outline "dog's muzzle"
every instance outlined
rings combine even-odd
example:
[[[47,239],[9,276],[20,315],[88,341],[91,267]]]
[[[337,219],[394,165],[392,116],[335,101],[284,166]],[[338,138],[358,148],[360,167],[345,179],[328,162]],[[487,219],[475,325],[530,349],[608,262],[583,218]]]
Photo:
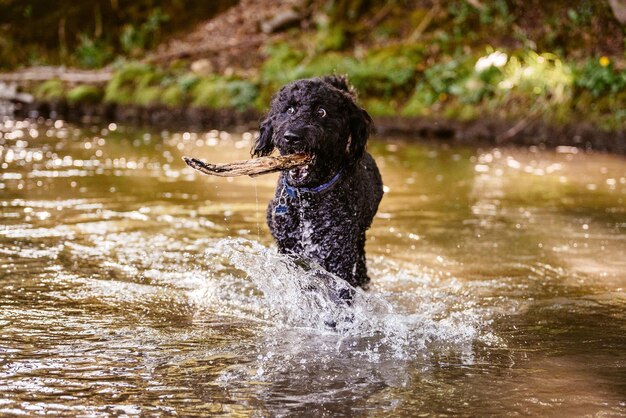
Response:
[[[289,130],[284,133],[283,137],[286,145],[292,146],[296,146],[300,144],[302,142],[303,136],[300,134]]]
[[[279,146],[282,154],[289,154],[302,152],[306,152],[306,134],[297,130],[289,129],[283,134],[281,143]],[[291,169],[287,173],[291,182],[295,184],[301,184],[310,174],[312,163]]]

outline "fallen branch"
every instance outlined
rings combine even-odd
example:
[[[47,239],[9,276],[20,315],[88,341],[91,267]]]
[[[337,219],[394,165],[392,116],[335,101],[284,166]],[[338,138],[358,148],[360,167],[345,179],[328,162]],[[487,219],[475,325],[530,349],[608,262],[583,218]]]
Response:
[[[53,79],[58,79],[65,82],[72,83],[102,84],[108,82],[112,76],[112,71],[107,69],[95,71],[71,69],[63,67],[34,67],[9,73],[0,73],[0,81],[9,82],[36,82],[45,81]]]
[[[306,154],[291,154],[282,156],[272,157],[273,156],[255,158],[250,160],[239,161],[231,163],[221,164],[214,164],[206,163],[198,159],[189,157],[182,157],[187,165],[205,174],[223,177],[230,177],[247,175],[253,177],[255,176],[289,169],[304,165],[310,162],[312,157]]]

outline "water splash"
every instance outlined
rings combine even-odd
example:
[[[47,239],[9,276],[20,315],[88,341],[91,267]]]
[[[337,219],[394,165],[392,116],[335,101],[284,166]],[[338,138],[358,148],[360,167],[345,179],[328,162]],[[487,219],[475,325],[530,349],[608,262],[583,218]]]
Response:
[[[353,288],[343,280],[314,265],[282,255],[255,242],[243,239],[224,239],[205,252],[206,265],[211,265],[213,279],[203,292],[191,292],[193,300],[199,305],[219,312],[260,321],[281,332],[300,329],[302,334],[316,333],[334,338],[335,343],[330,345],[330,350],[350,349],[353,355],[362,355],[374,361],[380,361],[388,357],[409,359],[431,350],[451,349],[462,354],[464,358],[471,359],[472,344],[483,335],[489,335],[487,328],[489,320],[485,313],[469,302],[465,293],[462,306],[458,309],[446,303],[446,296],[460,286],[458,282],[447,283],[448,290],[439,283],[427,292],[423,287],[415,296],[420,298],[410,311],[400,310],[392,302],[393,297],[377,292],[368,292]],[[387,281],[415,281],[416,277],[404,272],[393,277],[381,278]],[[348,288],[354,295],[351,304],[341,300],[338,295]]]

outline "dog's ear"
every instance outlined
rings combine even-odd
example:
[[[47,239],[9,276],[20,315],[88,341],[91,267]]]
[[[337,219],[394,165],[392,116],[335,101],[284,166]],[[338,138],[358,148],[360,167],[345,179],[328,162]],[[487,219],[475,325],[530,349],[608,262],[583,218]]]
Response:
[[[350,138],[349,138],[346,150],[348,155],[350,164],[356,164],[364,154],[366,145],[371,129],[372,120],[368,113],[357,105],[353,103],[349,121],[350,131]]]
[[[264,121],[262,122],[259,135],[254,144],[251,150],[251,154],[253,157],[264,156],[271,154],[274,148],[273,137],[273,129],[271,121],[269,117]]]

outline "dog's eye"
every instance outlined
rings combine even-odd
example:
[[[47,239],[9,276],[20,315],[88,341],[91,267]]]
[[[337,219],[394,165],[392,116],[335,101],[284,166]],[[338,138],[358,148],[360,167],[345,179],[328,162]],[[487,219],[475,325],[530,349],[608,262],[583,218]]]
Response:
[[[320,107],[317,111],[317,115],[322,118],[326,116],[327,113],[325,109],[321,108]]]
[[[287,113],[291,115],[293,115],[295,112],[295,108],[291,106],[287,109]]]

